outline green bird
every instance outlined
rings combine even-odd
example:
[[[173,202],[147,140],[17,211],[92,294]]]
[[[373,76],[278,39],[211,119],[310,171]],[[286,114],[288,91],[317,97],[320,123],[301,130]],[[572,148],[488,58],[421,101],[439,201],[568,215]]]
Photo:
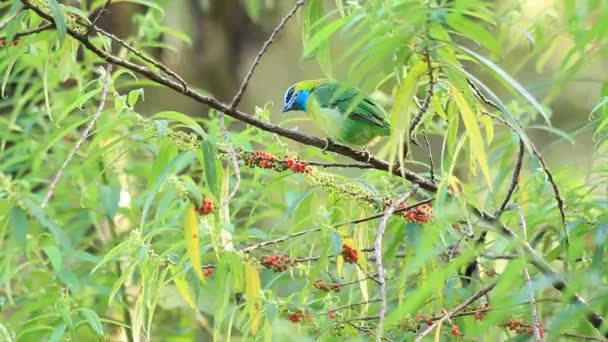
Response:
[[[364,146],[377,137],[390,135],[390,124],[384,110],[369,98],[362,97],[359,89],[333,80],[321,79],[319,80],[307,80],[299,82],[288,88],[284,96],[284,105],[283,112],[298,110],[304,111],[328,136],[326,150],[332,139],[345,145]]]

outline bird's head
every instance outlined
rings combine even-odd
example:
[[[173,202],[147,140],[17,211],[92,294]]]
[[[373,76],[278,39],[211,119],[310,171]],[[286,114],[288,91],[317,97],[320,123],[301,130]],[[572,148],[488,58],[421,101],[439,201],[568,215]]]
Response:
[[[293,110],[299,110],[306,111],[307,104],[308,98],[313,90],[318,84],[320,80],[305,80],[297,83],[288,88],[284,96],[284,106],[282,111],[285,112]]]

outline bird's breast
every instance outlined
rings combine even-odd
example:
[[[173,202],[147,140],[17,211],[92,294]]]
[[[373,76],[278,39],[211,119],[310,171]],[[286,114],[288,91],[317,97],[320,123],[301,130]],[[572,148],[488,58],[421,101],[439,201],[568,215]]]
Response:
[[[335,139],[341,140],[346,116],[341,111],[336,108],[332,108],[322,107],[316,100],[312,99],[308,103],[307,113],[311,118],[326,134]]]

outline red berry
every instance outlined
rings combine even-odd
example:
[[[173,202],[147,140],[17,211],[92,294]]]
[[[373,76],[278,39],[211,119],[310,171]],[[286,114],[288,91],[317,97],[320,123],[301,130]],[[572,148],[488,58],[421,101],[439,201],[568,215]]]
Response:
[[[459,330],[458,326],[457,325],[453,325],[451,328],[451,334],[455,336],[458,336],[460,338],[462,335]]]
[[[12,43],[13,46],[18,46],[19,43],[18,40],[14,40]]]
[[[335,309],[334,308],[330,308],[329,311],[328,316],[330,319],[334,319],[336,317],[335,313]]]
[[[203,273],[204,276],[207,277],[211,276],[213,272],[213,269],[209,267],[210,268],[205,269],[205,271]]]

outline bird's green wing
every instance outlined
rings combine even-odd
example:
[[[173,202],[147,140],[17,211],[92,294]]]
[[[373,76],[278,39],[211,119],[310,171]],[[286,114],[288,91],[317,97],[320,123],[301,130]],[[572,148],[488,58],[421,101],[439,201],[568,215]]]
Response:
[[[356,120],[375,125],[382,128],[390,128],[390,125],[382,109],[368,98],[361,98],[361,93],[357,88],[346,86],[338,81],[322,81],[314,90],[314,95],[317,101],[322,107],[329,108],[336,108],[345,113],[350,110],[349,117]],[[354,107],[353,102],[358,101]]]

